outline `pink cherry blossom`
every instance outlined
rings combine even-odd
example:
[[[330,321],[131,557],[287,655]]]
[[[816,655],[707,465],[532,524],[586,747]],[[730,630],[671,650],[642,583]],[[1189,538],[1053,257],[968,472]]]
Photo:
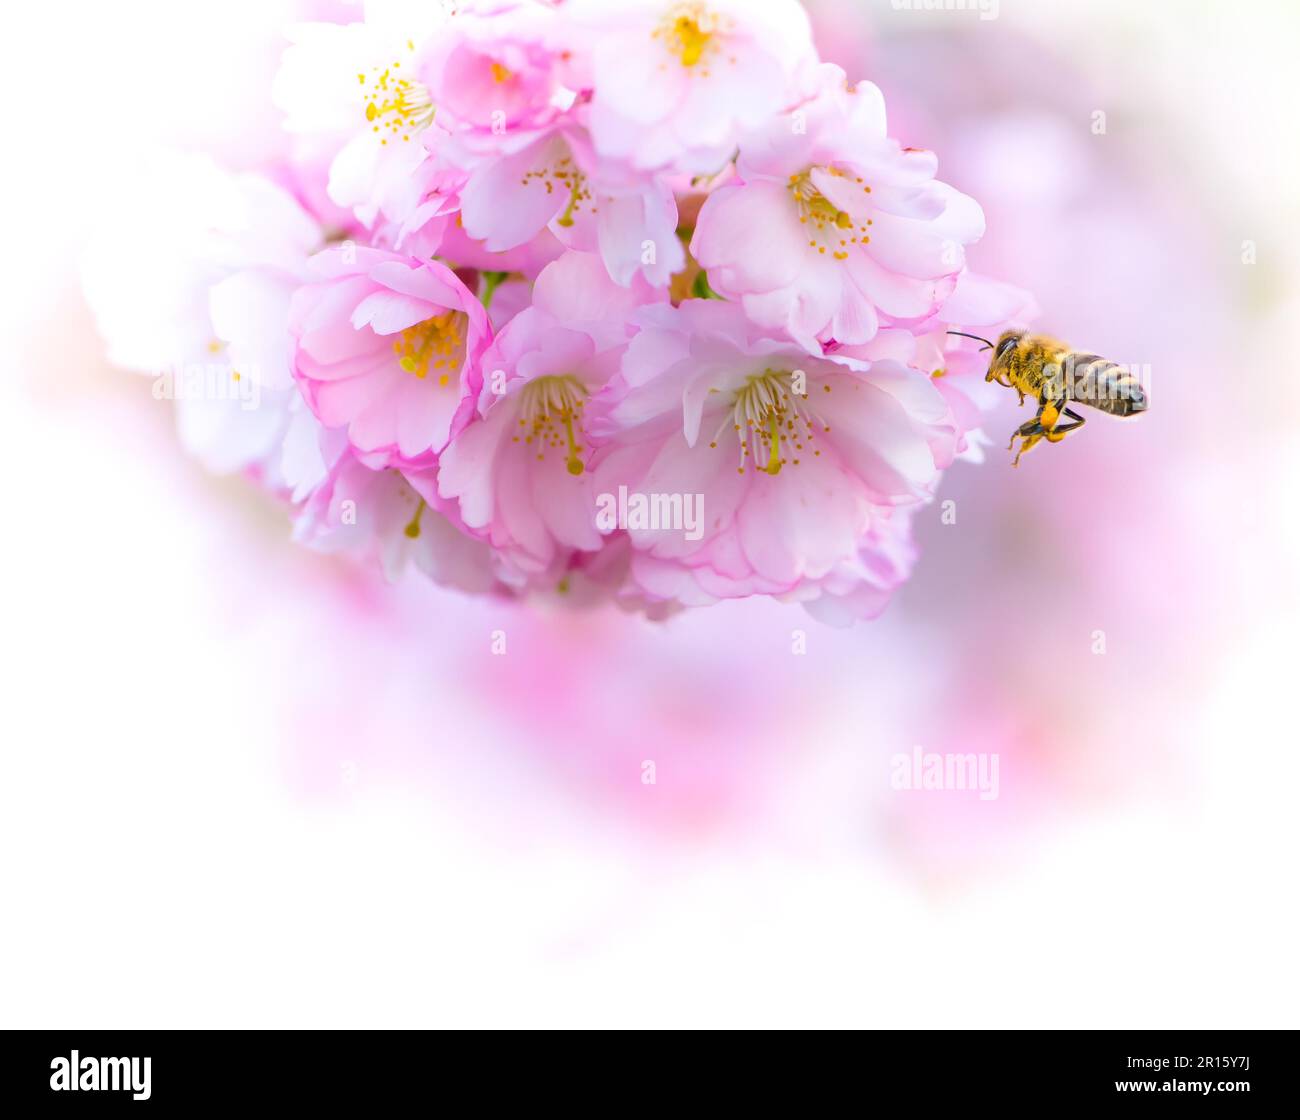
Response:
[[[908,325],[926,319],[952,291],[965,262],[964,247],[983,233],[983,214],[972,200],[933,178],[937,165],[932,153],[902,148],[886,135],[883,98],[870,82],[846,88],[842,70],[828,65],[819,69],[817,94],[794,111],[780,116],[742,142],[736,168],[741,182],[720,187],[704,203],[690,248],[717,292],[742,301],[746,313],[760,325],[787,330],[814,352],[820,343],[865,343],[884,324]]]
[[[549,128],[504,138],[491,157],[472,156],[473,167],[460,193],[461,223],[466,234],[492,252],[506,252],[533,242],[548,231],[567,248],[599,253],[614,281],[627,286],[638,273],[652,284],[662,286],[685,265],[685,252],[676,234],[678,215],[673,191],[664,182],[599,163],[577,115],[571,115]]]
[[[438,484],[441,497],[458,502],[464,523],[504,553],[515,570],[530,577],[554,570],[570,550],[597,551],[603,542],[595,524],[595,499],[586,465],[591,455],[590,416],[593,399],[617,369],[630,332],[626,324],[630,311],[653,296],[644,285],[621,289],[611,282],[598,258],[571,251],[546,268],[537,280],[532,304],[513,318],[483,357],[485,376],[477,414],[453,440],[441,456]]]
[[[797,0],[629,0],[614,6],[603,0],[575,0],[565,9],[577,26],[588,31],[593,93],[592,129],[601,155],[645,169],[667,168],[697,174],[715,171],[730,158],[743,131],[759,126],[792,103],[797,70],[815,60],[807,17]]]
[[[689,581],[677,580],[675,596],[689,583],[693,594],[682,601],[761,594],[786,595],[851,566],[872,526],[893,508],[926,500],[956,442],[945,402],[928,378],[895,361],[864,368],[806,354],[792,342],[766,336],[749,322],[738,305],[689,299],[679,307],[646,307],[634,317],[641,329],[627,350],[619,380],[611,386],[606,422],[611,442],[596,467],[597,484],[606,491],[622,485],[643,493],[703,495],[705,529],[695,542],[682,531],[628,529],[634,546],[656,560],[686,570]],[[647,572],[633,563],[634,577]],[[661,583],[650,591],[666,594]]]
[[[474,0],[460,5],[419,63],[417,76],[437,107],[440,125],[451,131],[468,130],[487,136],[541,128],[555,119],[574,95],[566,86],[569,54],[560,43],[562,17],[554,6],[534,0]]]
[[[327,250],[311,261],[312,281],[294,294],[289,327],[295,340],[294,373],[311,409],[326,428],[346,428],[348,440],[360,458],[370,467],[430,464],[469,415],[482,381],[478,361],[491,337],[483,305],[447,266],[375,249],[345,246]]]
[[[578,83],[575,53],[566,47],[558,9],[532,0],[485,0],[458,12],[417,72],[439,105],[438,129],[427,131],[423,142],[434,157],[432,169],[421,166],[412,179],[422,183],[417,204],[410,208],[393,243],[412,252],[431,247],[459,263],[536,275],[561,246],[600,254],[616,282],[627,286],[637,273],[661,286],[685,264],[684,250],[676,236],[677,212],[672,190],[660,181],[596,159],[586,128],[588,107],[564,81]]]
[[[979,206],[936,178],[936,157],[889,138],[880,90],[819,62],[798,0],[368,0],[354,22],[294,26],[273,91],[290,141],[268,175],[234,177],[205,164],[138,194],[143,214],[123,208],[121,241],[87,270],[87,289],[117,360],[215,368],[223,392],[176,399],[182,441],[213,470],[238,470],[295,507],[299,540],[377,560],[391,576],[409,564],[465,590],[615,604],[657,618],[724,599],[770,595],[836,624],[877,615],[913,564],[910,522],[956,457],[978,460],[994,394],[982,342],[948,332],[986,336],[1034,314],[1026,294],[970,272],[964,251],[984,230]],[[630,514],[629,497],[681,515],[669,523]]]
[[[783,601],[797,603],[819,621],[838,628],[880,616],[896,590],[908,579],[918,555],[911,534],[911,514],[916,507],[874,507],[867,529],[860,538],[854,554],[836,563],[823,577],[802,579],[793,589],[775,596]],[[615,591],[621,601],[636,606],[654,616],[658,607],[708,606],[735,595],[737,588],[731,580],[719,579],[710,567],[691,567],[674,560],[661,559],[650,552],[632,550],[622,586]]]
[[[416,0],[388,0],[381,4],[366,4],[365,21],[343,24],[319,22],[297,24],[289,29],[290,47],[285,51],[272,93],[277,105],[286,113],[285,130],[295,138],[295,155],[303,164],[328,166],[328,195],[336,205],[353,210],[358,220],[369,228],[380,215],[399,221],[414,202],[410,176],[428,157],[420,136],[435,125],[435,107],[428,90],[414,73],[422,57],[441,34],[448,17],[444,5]]]
[[[376,226],[373,241],[409,255],[421,257],[438,256],[454,266],[521,274],[532,279],[564,251],[564,247],[548,228],[542,228],[530,239],[508,250],[494,250],[465,231],[460,194],[469,175],[462,170],[440,167],[431,160],[418,169],[411,180],[419,199],[402,222],[381,222]]]
[[[295,539],[323,552],[345,552],[365,562],[377,563],[389,580],[396,580],[410,563],[437,582],[475,593],[500,588],[494,575],[487,547],[464,533],[426,500],[433,483],[427,471],[411,471],[408,476],[394,469],[372,470],[351,453],[344,451],[305,504],[295,520]]]

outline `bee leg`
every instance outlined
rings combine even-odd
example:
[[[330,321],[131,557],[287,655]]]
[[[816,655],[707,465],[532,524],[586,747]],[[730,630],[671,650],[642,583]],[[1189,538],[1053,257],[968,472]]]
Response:
[[[1014,431],[1007,447],[1008,452],[1013,449],[1018,438],[1026,438],[1035,435],[1043,435],[1041,426],[1036,419],[1022,425]]]
[[[1085,418],[1068,408],[1062,408],[1063,415],[1070,417],[1073,423],[1061,424],[1054,424],[1051,431],[1046,433],[1046,438],[1051,442],[1059,442],[1069,432],[1083,426],[1086,422]]]
[[[1064,401],[1054,402],[1040,398],[1040,411],[1034,419],[1022,425],[1013,436],[1008,451],[1019,436],[1022,440],[1022,444],[1013,462],[1013,466],[1017,466],[1021,456],[1043,439],[1053,443],[1061,441],[1065,434],[1083,425],[1086,420],[1064,405]],[[1059,421],[1062,415],[1069,417],[1072,422],[1063,424]]]
[[[1013,461],[1013,466],[1017,466],[1021,456],[1044,438],[1055,443],[1054,433],[1061,414],[1061,407],[1064,402],[1050,401],[1044,392],[1039,397],[1039,409],[1037,415],[1031,420],[1021,425],[1013,435],[1008,450],[1012,448],[1017,437],[1021,438],[1022,444]]]
[[[1020,448],[1017,452],[1013,461],[1013,467],[1017,467],[1021,456],[1032,448],[1043,439],[1046,433],[1040,431],[1030,434],[1025,435]]]
[[[1022,444],[1013,461],[1013,466],[1017,466],[1021,456],[1044,438],[1047,433],[1037,416],[1035,418],[1021,425],[1012,435],[1008,450],[1013,448],[1018,437],[1022,440]]]

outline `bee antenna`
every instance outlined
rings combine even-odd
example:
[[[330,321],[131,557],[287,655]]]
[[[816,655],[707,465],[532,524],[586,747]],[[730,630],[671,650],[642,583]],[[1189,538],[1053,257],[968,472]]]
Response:
[[[984,343],[984,349],[992,349],[994,344],[982,337],[964,332],[950,330],[945,332],[950,335],[957,335],[975,340]]]

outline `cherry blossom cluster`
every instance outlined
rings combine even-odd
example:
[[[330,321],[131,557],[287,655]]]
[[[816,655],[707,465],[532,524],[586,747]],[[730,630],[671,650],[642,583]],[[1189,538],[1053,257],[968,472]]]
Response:
[[[363,22],[295,25],[272,94],[284,120],[283,158],[272,168],[235,174],[193,155],[154,173],[125,247],[111,244],[87,261],[86,286],[114,362],[154,374],[156,395],[174,398],[184,444],[214,470],[246,473],[287,503],[299,541],[377,561],[391,577],[410,563],[434,580],[472,592],[611,600],[653,614],[759,594],[798,603],[834,623],[876,615],[912,566],[910,523],[955,458],[980,458],[986,358],[949,328],[988,333],[1029,314],[1026,294],[968,270],[965,250],[984,233],[980,206],[938,178],[935,156],[889,137],[881,91],[818,59],[805,13],[796,0],[472,0],[456,5],[368,3]]]

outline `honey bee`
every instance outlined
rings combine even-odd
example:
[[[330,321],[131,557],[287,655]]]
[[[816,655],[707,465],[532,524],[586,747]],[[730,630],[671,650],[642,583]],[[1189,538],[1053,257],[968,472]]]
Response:
[[[1018,437],[1022,442],[1013,462],[1016,467],[1022,455],[1044,439],[1052,443],[1061,441],[1067,433],[1083,426],[1086,419],[1068,406],[1073,403],[1084,404],[1116,417],[1129,417],[1147,410],[1148,398],[1135,373],[1098,355],[1076,351],[1054,338],[1008,329],[993,343],[982,337],[958,331],[947,332],[978,340],[994,351],[985,379],[1016,390],[1022,405],[1027,397],[1037,398],[1038,414],[1015,430],[1007,449],[1012,450]]]

